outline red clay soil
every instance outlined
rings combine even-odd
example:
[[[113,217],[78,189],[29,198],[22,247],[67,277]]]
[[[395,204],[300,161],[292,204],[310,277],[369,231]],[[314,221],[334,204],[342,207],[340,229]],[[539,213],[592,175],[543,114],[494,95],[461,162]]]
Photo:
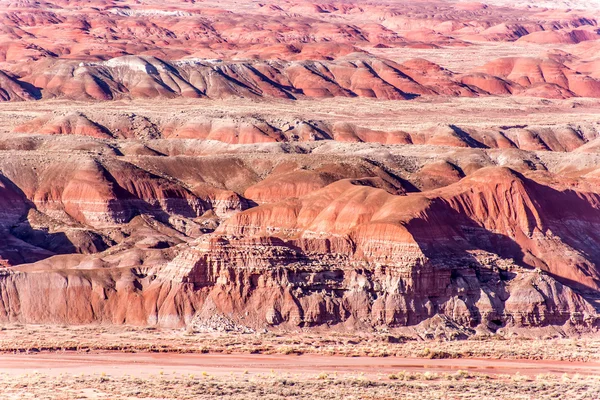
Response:
[[[600,374],[600,362],[571,362],[548,360],[538,361],[522,360],[474,359],[448,359],[436,360],[417,358],[379,357],[352,357],[309,355],[250,355],[192,354],[112,353],[82,354],[65,352],[57,353],[26,355],[20,354],[16,355],[4,354],[0,355],[0,373],[18,376],[23,374],[37,372],[52,376],[63,374],[98,374],[105,373],[112,376],[146,377],[150,375],[158,375],[162,370],[164,373],[193,374],[199,375],[204,372],[214,375],[224,375],[247,372],[251,374],[268,373],[274,370],[279,373],[312,374],[327,373],[376,375],[394,373],[405,370],[409,372],[422,372],[426,371],[451,373],[463,370],[473,373],[496,374],[512,374],[519,373],[525,375],[549,374],[561,375],[565,373],[595,376]]]

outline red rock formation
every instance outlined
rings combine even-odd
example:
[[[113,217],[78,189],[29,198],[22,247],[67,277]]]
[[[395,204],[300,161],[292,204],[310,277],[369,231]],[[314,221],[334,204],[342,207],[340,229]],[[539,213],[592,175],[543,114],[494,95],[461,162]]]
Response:
[[[233,2],[24,1],[0,3],[0,101],[30,101],[3,105],[0,117],[0,322],[128,324],[178,326],[218,312],[246,326],[291,329],[321,325],[363,329],[427,326],[441,320],[470,334],[500,332],[500,328],[553,326],[564,332],[598,332],[600,280],[600,184],[598,124],[593,121],[594,101],[575,97],[600,97],[596,14],[582,11],[508,7],[500,0],[484,4],[441,0],[410,2],[271,2],[241,4]]]
[[[0,70],[0,101],[15,101],[32,100],[36,98],[36,95],[22,82]]]
[[[175,121],[166,125],[162,131],[164,136],[168,138],[186,138],[210,140],[216,140],[228,143],[237,144],[243,144],[260,143],[280,141],[284,139],[280,131],[274,128],[267,123],[258,121],[238,122],[232,120],[196,121],[191,121]]]
[[[521,58],[502,58],[488,63],[474,72],[461,76],[424,59],[413,59],[400,64],[385,60],[363,59],[340,61],[263,62],[259,61],[238,62],[197,60],[185,60],[169,63],[153,57],[125,56],[98,63],[78,63],[63,60],[55,61],[45,60],[11,67],[16,79],[4,74],[4,99],[9,100],[33,99],[41,96],[32,91],[39,91],[42,98],[64,98],[76,100],[107,100],[129,98],[162,98],[185,97],[189,98],[272,97],[291,99],[306,97],[362,97],[392,100],[411,99],[418,96],[437,95],[463,96],[524,94],[540,97],[600,97],[600,81],[594,78],[594,73],[580,73],[553,59]]]
[[[598,129],[591,125],[562,125],[502,126],[481,128],[439,124],[435,126],[415,128],[408,132],[400,130],[385,131],[367,128],[344,122],[331,123],[316,120],[306,121],[295,119],[269,119],[245,117],[208,116],[204,117],[189,117],[180,113],[171,114],[164,121],[151,115],[139,115],[131,113],[91,114],[73,113],[69,114],[53,113],[34,118],[15,127],[12,133],[34,135],[75,135],[109,139],[115,138],[130,139],[169,139],[166,143],[172,143],[171,139],[187,139],[217,141],[232,144],[253,144],[283,142],[310,142],[324,140],[334,140],[340,142],[359,142],[389,144],[406,144],[482,148],[518,148],[523,150],[572,151],[597,137]],[[127,142],[121,151],[130,151],[140,143]],[[154,151],[144,147],[137,150],[147,155],[159,155]]]
[[[598,273],[584,259],[591,247],[584,253],[573,252],[573,246],[589,235],[586,229],[595,229],[597,210],[600,204],[595,196],[558,191],[558,196],[574,196],[585,216],[552,206],[547,191],[557,189],[541,185],[508,169],[486,169],[463,181],[424,195],[396,196],[374,187],[366,180],[343,180],[296,200],[261,206],[236,215],[213,235],[199,240],[163,266],[152,264],[159,273],[152,277],[149,270],[135,269],[117,276],[114,268],[86,269],[75,275],[47,271],[45,281],[36,280],[34,271],[47,270],[51,265],[40,264],[18,268],[6,273],[1,281],[4,318],[49,322],[62,321],[75,322],[100,320],[115,323],[178,325],[209,304],[223,314],[246,315],[245,323],[275,325],[310,326],[327,323],[343,323],[348,326],[381,325],[413,325],[438,313],[466,326],[495,330],[502,326],[537,326],[549,324],[569,324],[593,326],[595,310],[587,301],[563,283],[575,280],[590,290],[599,287]],[[29,291],[46,291],[50,286],[55,287],[45,306],[24,295]],[[577,254],[569,266],[554,264],[553,257],[566,251]],[[539,263],[538,270],[520,268],[515,263]],[[60,299],[72,298],[80,307],[66,307]],[[578,227],[584,231],[565,230],[566,225]],[[62,259],[53,258],[52,266]]]
[[[510,95],[516,90],[515,85],[495,76],[481,73],[476,73],[465,75],[460,79],[462,83],[482,90],[490,94],[497,95]]]
[[[600,83],[591,77],[579,74],[556,61],[530,58],[502,58],[487,64],[480,69],[486,73],[510,80],[526,89],[526,94],[538,97],[561,98],[567,98],[574,95],[588,97],[598,97],[600,93]]]
[[[111,138],[110,132],[105,128],[90,120],[84,115],[75,113],[67,115],[54,117],[46,116],[38,118],[16,127],[14,131],[18,133],[43,134],[56,135],[62,134],[69,135],[73,134],[76,135],[89,136],[99,138]]]
[[[517,40],[522,41],[544,44],[576,44],[584,41],[600,39],[600,36],[594,32],[583,30],[573,30],[569,32],[563,31],[541,31],[532,33],[521,37]]]

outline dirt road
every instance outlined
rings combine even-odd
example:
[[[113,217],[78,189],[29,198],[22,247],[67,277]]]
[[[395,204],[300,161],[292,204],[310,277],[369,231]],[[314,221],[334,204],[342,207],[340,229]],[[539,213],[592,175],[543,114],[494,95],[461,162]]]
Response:
[[[404,370],[412,372],[432,371],[437,372],[453,372],[460,370],[490,374],[519,374],[533,375],[545,373],[561,374],[600,375],[600,363],[579,363],[544,360],[540,361],[485,359],[447,359],[435,360],[415,358],[384,357],[386,358],[307,355],[251,355],[229,354],[166,354],[144,353],[95,353],[89,354],[63,352],[59,353],[15,354],[0,354],[0,373],[16,376],[38,372],[51,376],[63,374],[107,374],[115,377],[128,375],[136,377],[145,377],[158,374],[196,374],[227,375],[233,373],[255,374],[272,372],[298,374],[323,372],[343,374],[363,373],[368,376],[391,373]]]

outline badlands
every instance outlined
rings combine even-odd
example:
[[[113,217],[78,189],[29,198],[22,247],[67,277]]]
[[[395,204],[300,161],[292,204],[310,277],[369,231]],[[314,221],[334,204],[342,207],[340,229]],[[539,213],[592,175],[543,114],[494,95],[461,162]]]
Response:
[[[389,398],[400,393],[417,398],[464,395],[472,396],[486,386],[491,398],[551,398],[559,393],[580,398],[599,397],[600,381],[591,379],[597,369],[600,317],[600,3],[596,1],[530,1],[376,0],[370,1],[214,0],[0,0],[0,352],[49,353],[46,364],[74,362],[58,392],[56,375],[22,378],[13,371],[32,373],[36,365],[0,369],[0,380],[10,398],[111,398],[280,397],[322,397]],[[338,358],[308,367],[302,376],[261,376],[264,365],[233,381],[168,377],[156,382],[150,374],[77,377],[80,354],[116,351],[198,353],[189,361],[202,363],[203,353],[278,353],[290,364],[298,354],[349,356],[394,356],[410,372],[373,375],[373,363],[361,362],[332,379]],[[489,364],[493,374],[432,372],[407,366],[401,357],[465,358],[445,368],[470,368],[468,358],[542,359],[549,363],[531,371],[550,370],[539,379],[518,376],[512,365]],[[37,355],[0,355],[3,364],[14,365]],[[160,368],[141,359],[150,372]],[[103,392],[87,390],[105,383]],[[578,368],[559,362],[581,362]],[[347,375],[362,370],[369,376]]]

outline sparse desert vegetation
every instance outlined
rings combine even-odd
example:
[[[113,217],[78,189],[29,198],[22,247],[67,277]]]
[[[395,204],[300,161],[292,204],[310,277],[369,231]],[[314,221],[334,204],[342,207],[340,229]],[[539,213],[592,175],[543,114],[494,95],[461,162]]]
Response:
[[[4,326],[0,332],[0,353],[30,353],[64,351],[85,352],[113,351],[120,352],[253,354],[269,354],[298,355],[304,354],[337,355],[352,357],[414,357],[428,359],[485,358],[572,361],[600,361],[600,339],[592,335],[580,338],[556,338],[536,339],[525,337],[506,338],[499,336],[472,338],[468,340],[420,340],[414,337],[391,333],[379,333],[303,332],[270,332],[247,334],[220,332],[190,334],[184,329],[150,328],[145,327],[88,325],[70,326],[13,324]]]
[[[551,375],[525,376],[493,376],[459,371],[455,373],[440,374],[428,372],[414,373],[400,371],[396,374],[387,376],[377,375],[366,377],[361,374],[305,374],[269,373],[248,375],[236,373],[225,376],[185,376],[177,373],[149,376],[144,378],[128,376],[114,377],[109,374],[97,374],[87,375],[65,374],[58,376],[49,376],[38,373],[15,376],[0,373],[0,385],[3,389],[3,398],[34,399],[77,398],[114,399],[152,398],[171,399],[204,399],[217,397],[224,399],[244,399],[260,397],[267,399],[293,398],[300,399],[390,399],[394,398],[431,400],[436,399],[482,398],[502,400],[507,399],[596,399],[600,394],[600,379],[596,376],[561,376]]]

